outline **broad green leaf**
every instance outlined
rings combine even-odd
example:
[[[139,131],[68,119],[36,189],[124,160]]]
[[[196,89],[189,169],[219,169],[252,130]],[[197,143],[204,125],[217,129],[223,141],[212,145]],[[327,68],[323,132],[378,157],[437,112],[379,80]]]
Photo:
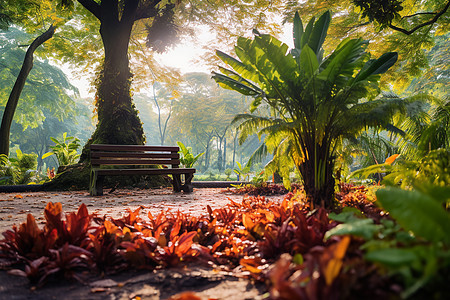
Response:
[[[318,68],[319,64],[317,60],[317,57],[311,48],[307,45],[302,49],[302,50],[300,54],[300,64],[301,68],[305,73],[305,77],[309,79],[313,76],[315,72]]]
[[[212,77],[219,85],[225,88],[233,90],[238,91],[238,92],[248,96],[254,96],[259,94],[259,92],[254,90],[254,89],[240,82],[223,75],[218,73],[213,72],[214,75]]]
[[[247,80],[241,76],[237,73],[233,71],[223,67],[219,67],[219,69],[222,74],[227,76],[233,79],[243,83],[248,86],[254,89],[255,90],[260,90],[258,86],[255,85],[251,82]]]
[[[318,79],[324,80],[330,86],[335,86],[337,78],[342,78],[344,77],[349,78],[353,75],[355,67],[359,67],[358,66],[357,62],[365,56],[365,41],[361,39],[348,39],[343,41],[330,57],[327,61],[328,61],[326,68],[318,74]],[[345,81],[344,84],[348,84]],[[340,88],[340,84],[338,87]]]
[[[300,49],[304,49],[303,48],[309,41],[312,31],[314,25],[315,17],[312,17],[308,23],[303,34],[302,35],[300,45]]]
[[[398,52],[389,52],[384,54],[376,60],[369,60],[364,66],[355,78],[354,82],[361,81],[367,79],[370,75],[382,74],[386,72],[392,65],[394,65],[398,58]]]
[[[433,242],[443,241],[449,244],[450,240],[450,216],[439,203],[429,196],[418,191],[407,191],[396,188],[388,188],[377,191],[377,202],[386,210],[390,213],[391,217],[395,219],[405,230],[411,231],[416,235]]]
[[[382,227],[373,223],[372,219],[361,219],[348,223],[341,224],[335,227],[328,231],[325,235],[325,240],[335,235],[353,235],[362,237],[367,240],[371,239],[376,232]]]
[[[318,56],[319,52],[326,37],[328,28],[331,21],[331,15],[329,11],[327,11],[320,17],[314,25],[311,35],[309,39],[308,44],[317,56]]]
[[[303,26],[302,21],[300,17],[298,12],[296,12],[294,17],[293,26],[293,33],[294,47],[298,49],[301,49],[301,40],[303,33]]]
[[[342,212],[338,214],[334,213],[333,212],[329,213],[328,217],[333,220],[344,223],[357,221],[364,217],[361,212],[361,211],[356,208],[352,207],[344,207],[343,211]]]
[[[251,68],[248,64],[244,64],[244,63],[219,50],[216,50],[216,55],[224,62],[230,66],[241,76],[246,78],[254,82],[259,82],[259,77],[255,74],[255,70]],[[235,50],[237,54],[238,52],[238,47],[235,47]]]
[[[398,267],[411,264],[419,259],[419,258],[413,249],[409,249],[407,248],[403,249],[399,248],[386,248],[388,249],[373,250],[366,254],[365,257],[367,260],[380,263],[386,265],[390,267]]]

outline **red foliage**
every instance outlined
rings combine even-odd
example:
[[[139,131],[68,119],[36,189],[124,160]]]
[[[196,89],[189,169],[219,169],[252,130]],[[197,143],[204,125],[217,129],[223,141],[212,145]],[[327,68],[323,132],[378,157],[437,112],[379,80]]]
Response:
[[[151,269],[176,266],[190,260],[205,260],[214,265],[231,270],[269,284],[271,299],[332,299],[340,295],[346,295],[350,288],[346,286],[356,278],[364,278],[364,272],[354,272],[351,266],[356,265],[352,261],[362,262],[361,254],[356,252],[353,242],[348,237],[334,238],[324,242],[324,234],[336,224],[328,219],[325,209],[310,211],[308,206],[293,202],[291,192],[280,202],[269,201],[262,197],[245,197],[242,203],[231,201],[226,207],[215,209],[207,208],[207,215],[196,217],[179,212],[162,211],[154,217],[150,212],[145,220],[140,214],[139,208],[134,211],[129,210],[126,216],[116,219],[89,215],[85,205],[81,205],[77,213],[69,213],[63,218],[61,203],[49,203],[45,209],[46,225],[40,230],[31,214],[27,218],[27,222],[4,233],[5,240],[0,241],[0,266],[25,265],[25,270],[12,270],[12,274],[26,276],[33,282],[43,284],[51,275],[60,274],[67,278],[81,279],[81,271],[100,271],[115,272],[129,267]],[[356,193],[364,194],[364,190],[347,185],[343,187],[338,197],[343,204]],[[365,200],[358,194],[358,202]],[[91,220],[95,220],[95,225],[91,225]],[[190,295],[186,295],[184,299],[189,299]]]
[[[245,184],[238,186],[234,188],[228,188],[227,191],[236,194],[259,196],[278,195],[283,195],[288,193],[289,191],[285,188],[283,184],[279,184],[263,182],[264,183],[256,185],[250,184]],[[290,186],[295,190],[302,189],[302,185],[294,183]]]
[[[382,210],[375,205],[372,201],[368,200],[367,195],[368,188],[364,185],[358,186],[353,185],[355,184],[341,182],[339,185],[339,191],[335,196],[340,208],[347,207],[352,207],[356,208],[362,212],[366,216],[375,220],[379,221],[383,216]]]

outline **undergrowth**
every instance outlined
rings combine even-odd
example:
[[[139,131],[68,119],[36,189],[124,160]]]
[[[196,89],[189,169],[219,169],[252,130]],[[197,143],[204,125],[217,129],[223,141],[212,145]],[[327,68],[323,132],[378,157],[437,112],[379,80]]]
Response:
[[[125,216],[116,219],[88,213],[86,206],[82,203],[77,212],[63,214],[61,203],[48,203],[44,211],[45,225],[40,229],[30,213],[26,222],[3,233],[4,238],[0,243],[0,264],[3,269],[8,269],[10,274],[27,277],[34,286],[42,286],[49,280],[63,277],[85,282],[87,274],[115,273],[133,268],[151,270],[178,266],[194,261],[213,268],[226,270],[266,284],[269,299],[373,299],[383,297],[397,298],[402,287],[386,273],[380,272],[377,265],[364,259],[364,252],[360,248],[364,241],[361,237],[353,235],[334,235],[326,239],[326,234],[342,222],[339,218],[330,219],[327,212],[321,208],[311,211],[298,194],[290,192],[279,202],[268,201],[264,196],[247,196],[240,204],[231,200],[227,206],[214,210],[208,206],[204,215],[198,216],[167,210],[155,215],[148,213],[144,216],[139,208],[133,211],[129,210]],[[382,211],[362,196],[366,192],[363,187],[342,186],[337,197],[343,206],[354,206],[371,216],[378,214],[377,220],[384,218]]]

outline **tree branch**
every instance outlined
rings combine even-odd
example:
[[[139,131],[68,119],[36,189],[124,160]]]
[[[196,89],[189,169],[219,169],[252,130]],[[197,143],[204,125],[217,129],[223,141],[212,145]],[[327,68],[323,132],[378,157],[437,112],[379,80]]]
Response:
[[[93,0],[78,0],[78,2],[90,12],[98,19],[100,20],[101,14],[100,4],[99,4]]]
[[[407,35],[410,35],[419,29],[425,26],[430,25],[436,22],[439,18],[441,16],[447,11],[450,6],[450,0],[449,0],[443,10],[437,13],[436,14],[433,19],[430,20],[415,27],[410,30],[407,30],[403,28],[395,26],[396,25],[389,24],[389,27],[394,30],[401,32]]]
[[[413,17],[419,15],[429,15],[427,14],[434,15],[435,15],[439,12],[418,12],[420,13],[416,13],[411,15],[404,16],[400,19],[403,19]]]
[[[142,19],[144,19],[156,16],[158,12],[158,9],[156,9],[157,4],[161,2],[161,0],[155,0],[153,1],[149,1],[145,3],[148,3],[144,6],[139,7],[134,19],[136,21]]]
[[[135,16],[137,13],[138,8],[140,0],[129,0],[127,1],[125,1],[125,3],[122,15],[121,22],[130,23],[131,21],[131,23],[135,21]]]

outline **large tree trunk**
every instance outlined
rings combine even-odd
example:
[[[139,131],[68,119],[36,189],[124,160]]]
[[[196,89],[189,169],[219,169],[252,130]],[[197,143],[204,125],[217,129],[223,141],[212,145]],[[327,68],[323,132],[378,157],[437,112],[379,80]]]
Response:
[[[104,46],[105,54],[103,69],[98,79],[98,84],[96,98],[96,102],[98,117],[98,121],[96,129],[86,146],[93,144],[136,144],[140,145],[145,143],[145,138],[143,128],[136,109],[131,97],[130,90],[132,75],[129,68],[128,47],[132,28],[137,7],[128,7],[127,14],[123,14],[119,21],[118,7],[116,1],[101,1],[100,28],[100,32]],[[80,161],[87,161],[87,147],[85,147]]]
[[[33,55],[36,49],[46,41],[54,35],[55,29],[52,24],[48,30],[35,39],[29,47],[26,53],[23,64],[10,95],[3,114],[2,121],[0,129],[0,154],[9,155],[10,131],[15,112],[19,99],[27,78],[33,66]]]

